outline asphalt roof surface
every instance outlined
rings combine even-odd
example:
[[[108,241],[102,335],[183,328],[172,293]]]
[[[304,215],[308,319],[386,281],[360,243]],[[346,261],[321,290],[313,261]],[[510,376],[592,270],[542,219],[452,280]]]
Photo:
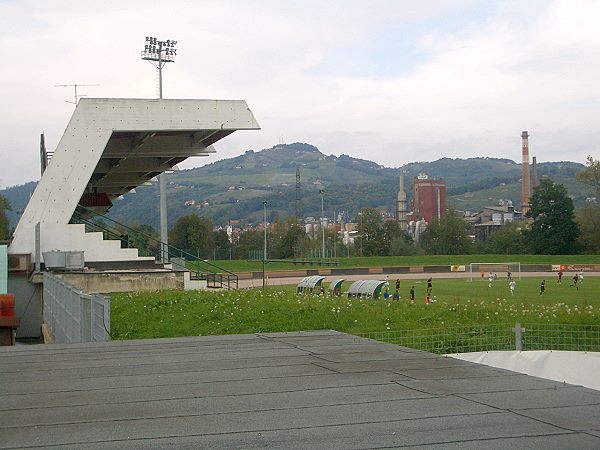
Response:
[[[444,448],[600,448],[600,392],[330,331],[198,337],[63,345],[0,347],[0,448],[50,447],[73,448],[355,448],[414,447]]]

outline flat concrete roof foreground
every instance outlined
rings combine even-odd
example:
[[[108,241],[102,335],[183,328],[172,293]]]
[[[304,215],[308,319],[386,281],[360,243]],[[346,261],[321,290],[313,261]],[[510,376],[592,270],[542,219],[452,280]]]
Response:
[[[90,344],[6,347],[0,349],[0,448],[51,446],[66,448],[266,448],[368,448],[413,446],[439,448],[600,448],[600,392],[550,381],[330,331],[294,333],[243,335],[130,341]]]

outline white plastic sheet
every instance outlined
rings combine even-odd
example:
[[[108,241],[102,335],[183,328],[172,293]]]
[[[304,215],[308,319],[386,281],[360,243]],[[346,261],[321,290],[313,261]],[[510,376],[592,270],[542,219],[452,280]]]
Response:
[[[478,352],[446,355],[455,358],[513,371],[552,380],[576,385],[580,385],[600,391],[600,353],[594,352],[546,351],[493,351],[491,352]]]

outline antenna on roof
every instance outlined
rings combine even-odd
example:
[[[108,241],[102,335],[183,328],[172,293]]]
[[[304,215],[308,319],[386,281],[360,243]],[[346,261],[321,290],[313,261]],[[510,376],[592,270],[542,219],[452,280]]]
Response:
[[[76,107],[79,98],[85,96],[87,95],[85,94],[80,94],[78,95],[77,91],[77,87],[80,86],[86,86],[84,87],[93,86],[99,86],[99,84],[63,84],[61,85],[56,85],[53,87],[74,87],[74,102],[67,101],[67,102],[75,105]]]

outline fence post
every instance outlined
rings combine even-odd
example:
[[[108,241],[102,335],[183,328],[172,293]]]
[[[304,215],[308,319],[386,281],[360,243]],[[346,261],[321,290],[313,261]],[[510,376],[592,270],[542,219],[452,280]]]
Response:
[[[511,329],[514,334],[515,332],[515,350],[518,351],[522,351],[522,333],[526,331],[526,329],[522,327],[520,323],[516,323],[515,327]]]

